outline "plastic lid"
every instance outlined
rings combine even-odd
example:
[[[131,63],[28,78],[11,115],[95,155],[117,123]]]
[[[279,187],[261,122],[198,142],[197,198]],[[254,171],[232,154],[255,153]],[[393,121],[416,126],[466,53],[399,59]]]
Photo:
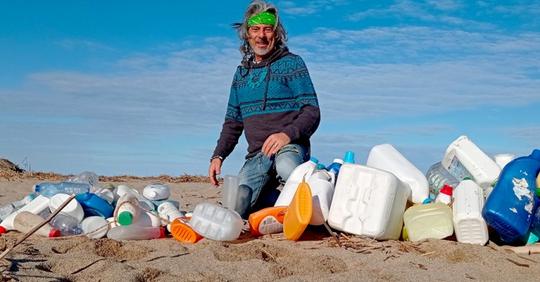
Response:
[[[539,198],[540,196],[540,187],[536,188],[536,194]]]
[[[355,163],[354,157],[355,158],[354,152],[350,151],[347,151],[345,154],[344,159],[344,163]]]
[[[535,159],[540,160],[540,150],[538,149],[534,149],[530,156],[530,157]]]
[[[421,203],[424,204],[428,204],[432,202],[432,199],[428,197],[429,198],[427,198]]]
[[[126,211],[122,211],[124,212],[119,213],[117,220],[120,225],[129,225],[133,223],[133,216],[130,212]]]
[[[61,231],[57,229],[53,229],[55,228],[51,229],[49,233],[49,237],[60,237],[61,235]]]
[[[342,164],[345,162],[341,159],[337,158],[333,160],[333,163],[337,163]]]
[[[160,234],[159,238],[165,238],[166,236],[165,228],[164,227],[160,227]]]
[[[316,164],[318,164],[319,160],[315,157],[311,156],[313,157],[310,157],[310,161]]]
[[[326,169],[325,165],[321,163],[317,164],[316,170],[317,169],[319,170]]]
[[[7,232],[7,230],[2,226],[0,226],[0,234],[3,234]]]
[[[445,184],[442,188],[439,193],[446,194],[444,195],[452,196],[453,192],[453,187],[447,184]]]
[[[472,178],[470,177],[465,177],[461,180],[472,180]]]

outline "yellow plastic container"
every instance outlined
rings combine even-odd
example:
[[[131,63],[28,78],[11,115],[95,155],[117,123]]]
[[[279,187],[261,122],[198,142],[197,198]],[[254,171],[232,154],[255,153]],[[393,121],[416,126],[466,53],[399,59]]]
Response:
[[[311,189],[308,183],[306,183],[305,179],[299,184],[293,199],[285,215],[283,223],[284,234],[287,239],[295,241],[299,239],[310,222],[313,213],[312,196]]]
[[[454,231],[453,226],[453,217],[451,208],[443,203],[429,203],[431,204],[417,205],[413,206],[406,210],[404,214],[404,222],[407,232],[408,240],[413,241],[417,241],[430,238],[433,239],[442,239],[452,235]]]

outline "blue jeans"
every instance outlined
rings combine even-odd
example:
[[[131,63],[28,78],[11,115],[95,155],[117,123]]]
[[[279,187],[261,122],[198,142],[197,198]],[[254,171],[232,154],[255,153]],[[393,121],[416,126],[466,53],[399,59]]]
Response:
[[[261,152],[252,157],[247,159],[239,173],[239,200],[239,204],[235,209],[243,218],[247,218],[250,213],[269,206],[273,206],[280,192],[276,189],[280,184],[284,184],[293,170],[298,166],[309,159],[309,152],[305,147],[295,144],[288,144],[282,148],[273,156],[269,158]]]

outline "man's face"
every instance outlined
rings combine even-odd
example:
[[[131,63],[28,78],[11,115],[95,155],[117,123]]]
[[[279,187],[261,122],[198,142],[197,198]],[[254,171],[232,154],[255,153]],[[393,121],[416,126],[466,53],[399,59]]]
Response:
[[[257,24],[259,25],[254,25],[248,28],[248,41],[256,56],[261,57],[266,55],[273,50],[275,42],[275,33],[273,25]]]

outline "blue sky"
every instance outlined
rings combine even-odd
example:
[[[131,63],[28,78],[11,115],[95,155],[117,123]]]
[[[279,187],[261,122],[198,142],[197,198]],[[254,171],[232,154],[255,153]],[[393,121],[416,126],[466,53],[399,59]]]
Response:
[[[199,1],[0,1],[0,156],[21,164],[26,157],[34,170],[77,173],[87,169],[105,175],[206,174],[208,162],[219,134],[234,70],[240,59],[239,40],[229,24],[240,21],[249,1]],[[312,154],[327,163],[347,150],[355,150],[359,162],[364,164],[370,148],[376,144],[391,143],[424,172],[433,163],[441,159],[447,146],[460,135],[466,134],[489,155],[500,153],[529,154],[540,143],[540,1],[372,1],[320,0],[316,1],[275,1],[288,34],[290,50],[303,57],[310,71],[321,104],[322,122],[312,141]],[[236,173],[241,166],[247,147],[243,139],[223,166],[224,173]]]

